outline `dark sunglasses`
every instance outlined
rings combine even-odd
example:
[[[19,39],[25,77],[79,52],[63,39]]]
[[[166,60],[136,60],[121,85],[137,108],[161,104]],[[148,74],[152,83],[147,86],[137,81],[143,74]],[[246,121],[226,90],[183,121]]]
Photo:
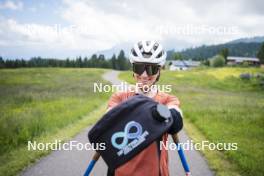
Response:
[[[148,76],[152,76],[158,73],[160,66],[155,64],[138,63],[137,63],[133,63],[133,72],[140,75],[141,75],[145,70]]]

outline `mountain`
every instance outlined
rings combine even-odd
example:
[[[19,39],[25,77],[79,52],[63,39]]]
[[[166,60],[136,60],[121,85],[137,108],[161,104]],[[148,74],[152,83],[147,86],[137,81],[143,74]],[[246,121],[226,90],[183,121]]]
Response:
[[[164,40],[162,42],[163,47],[167,49],[167,53],[168,57],[172,57],[171,56],[175,51],[179,51],[185,48],[192,46],[192,43],[187,42],[183,40],[180,40],[176,38],[172,38]],[[105,58],[111,58],[113,54],[114,54],[118,55],[121,49],[123,49],[125,53],[127,57],[129,53],[134,44],[134,42],[123,42],[116,45],[111,48],[106,50],[102,50],[95,53],[96,54],[103,54],[107,57]]]
[[[126,42],[125,43],[121,43],[107,50],[102,50],[95,53],[96,54],[98,55],[101,54],[105,55],[106,58],[111,58],[113,55],[114,54],[117,56],[121,50],[124,50],[126,57],[128,54],[128,53],[133,45],[132,43]]]
[[[264,36],[261,37],[245,38],[235,40],[222,44],[214,45],[210,45],[208,46],[204,45],[199,47],[191,48],[186,49],[175,53],[179,54],[185,59],[202,60],[210,58],[218,54],[224,48],[228,48],[230,57],[231,56],[252,57],[256,57],[257,52],[259,51],[260,47],[264,41]],[[172,57],[168,57],[168,59],[173,59]]]
[[[243,38],[235,40],[229,42],[227,42],[231,44],[238,43],[260,43],[264,42],[264,36],[257,36],[255,37],[247,38]]]
[[[182,55],[184,59],[188,59],[201,60],[209,58],[217,54],[224,48],[228,48],[229,50],[229,55],[236,56],[252,57],[256,57],[256,54],[258,51],[262,42],[264,42],[264,36],[259,36],[255,37],[249,38],[244,38],[233,40],[229,42],[223,44],[211,45],[203,45],[198,47],[192,48],[188,48],[180,51],[176,48],[170,47],[173,49],[168,50],[167,53],[167,58],[169,59],[173,59],[173,56],[175,52],[175,49],[176,49],[180,52],[176,52]],[[107,50],[104,50],[96,52],[95,54],[104,54],[106,58],[111,58],[113,54],[119,55],[118,54],[122,48],[125,52],[126,56],[128,56],[128,53],[133,45],[133,43],[127,42],[123,43],[121,43]],[[170,48],[167,46],[178,46],[182,45],[180,41],[176,41],[177,45],[171,41],[167,42],[164,43],[168,45],[164,47],[166,48]],[[186,43],[185,47],[189,45],[187,44]]]

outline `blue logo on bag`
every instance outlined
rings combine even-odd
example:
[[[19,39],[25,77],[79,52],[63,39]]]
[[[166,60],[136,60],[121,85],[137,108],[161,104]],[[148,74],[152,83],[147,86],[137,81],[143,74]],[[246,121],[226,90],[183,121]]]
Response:
[[[138,123],[134,121],[131,121],[127,123],[125,127],[124,132],[122,131],[117,132],[112,135],[111,140],[112,145],[116,148],[120,150],[118,153],[119,156],[123,154],[126,154],[132,150],[144,141],[145,141],[145,137],[149,134],[148,133],[146,130],[142,135],[142,126]],[[115,141],[119,138],[123,138],[122,143],[119,144]],[[130,132],[130,131],[133,127],[136,128],[136,132]],[[135,139],[130,143],[128,145],[129,140],[130,139]]]

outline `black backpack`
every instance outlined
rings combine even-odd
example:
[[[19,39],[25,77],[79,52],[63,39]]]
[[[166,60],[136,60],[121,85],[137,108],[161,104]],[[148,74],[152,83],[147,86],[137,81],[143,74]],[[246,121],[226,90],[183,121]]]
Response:
[[[89,141],[95,145],[105,144],[105,150],[99,150],[97,151],[102,157],[108,166],[110,170],[114,170],[121,165],[127,162],[168,131],[173,123],[173,119],[171,117],[171,113],[167,107],[163,105],[156,102],[152,99],[142,95],[136,95],[129,98],[106,113],[94,126],[89,132],[88,135]]]

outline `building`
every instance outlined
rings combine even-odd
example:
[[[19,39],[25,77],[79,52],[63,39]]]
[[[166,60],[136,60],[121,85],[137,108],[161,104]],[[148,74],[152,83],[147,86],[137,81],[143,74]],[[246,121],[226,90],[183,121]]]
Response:
[[[246,63],[249,65],[255,66],[259,66],[260,64],[260,62],[258,58],[243,57],[239,57],[229,56],[227,58],[227,65],[238,65]]]
[[[196,67],[197,67],[201,64],[200,63],[199,61],[185,60],[176,60],[174,61],[169,61],[169,70],[173,71],[178,70],[185,70],[190,69]]]

